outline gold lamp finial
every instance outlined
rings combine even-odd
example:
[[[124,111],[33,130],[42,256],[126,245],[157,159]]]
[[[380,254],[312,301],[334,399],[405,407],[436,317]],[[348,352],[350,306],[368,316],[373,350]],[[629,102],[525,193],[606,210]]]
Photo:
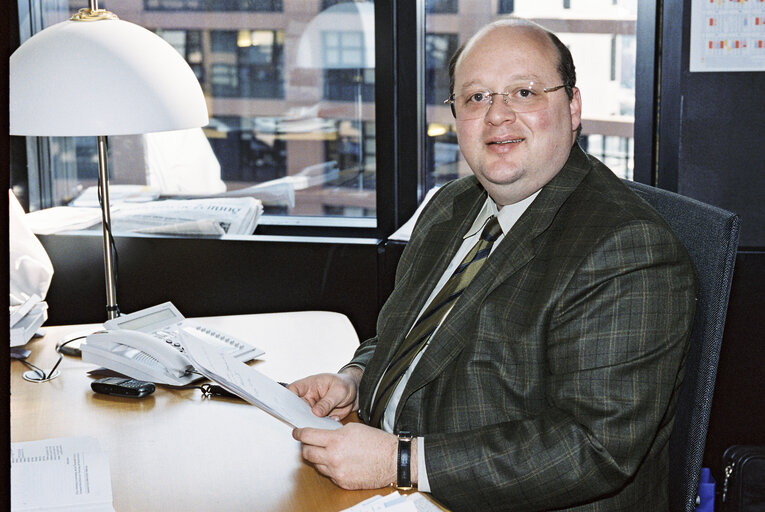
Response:
[[[69,20],[76,21],[95,21],[107,19],[112,20],[118,20],[119,18],[113,13],[104,9],[98,9],[98,0],[89,0],[89,7],[80,9],[77,13],[72,16]]]
[[[100,9],[82,8],[69,19],[73,21],[95,21],[107,19],[114,20],[119,19],[118,16],[111,12],[104,9]]]

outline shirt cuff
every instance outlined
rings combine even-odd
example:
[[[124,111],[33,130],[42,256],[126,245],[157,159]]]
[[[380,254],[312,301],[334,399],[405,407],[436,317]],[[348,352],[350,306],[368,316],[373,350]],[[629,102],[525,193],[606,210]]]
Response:
[[[418,474],[417,489],[422,492],[430,493],[430,487],[427,475],[427,472],[425,464],[425,446],[424,437],[417,437],[418,446],[417,444],[418,451],[417,458],[417,468]]]

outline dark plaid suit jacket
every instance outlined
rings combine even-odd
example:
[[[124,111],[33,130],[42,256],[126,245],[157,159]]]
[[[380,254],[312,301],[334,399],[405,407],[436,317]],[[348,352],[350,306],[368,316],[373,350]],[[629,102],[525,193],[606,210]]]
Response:
[[[695,307],[696,275],[688,256],[660,216],[632,193],[606,167],[574,146],[566,166],[542,191],[502,241],[446,319],[411,376],[396,413],[396,427],[424,437],[427,470],[433,496],[454,510],[516,510],[659,511],[667,509],[668,442]],[[360,417],[368,422],[371,396],[388,362],[454,254],[487,195],[473,176],[444,185],[423,211],[397,269],[395,289],[379,314],[376,337],[361,344],[352,362],[366,368],[360,387]]]

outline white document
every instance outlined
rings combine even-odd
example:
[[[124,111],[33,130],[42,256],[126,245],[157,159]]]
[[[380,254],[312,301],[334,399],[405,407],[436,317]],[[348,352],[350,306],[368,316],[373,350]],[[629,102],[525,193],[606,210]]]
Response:
[[[407,495],[403,495],[395,491],[387,495],[376,495],[340,512],[440,512],[440,509],[432,502],[419,492],[415,492]]]
[[[297,428],[309,427],[324,429],[339,429],[342,424],[330,418],[322,418],[315,416],[306,402],[280,384],[267,377],[248,365],[225,353],[221,353],[214,347],[199,340],[182,328],[180,332],[180,341],[194,368],[201,374],[250,403],[264,410]]]
[[[69,437],[25,442],[11,443],[11,510],[16,511],[25,511],[29,510],[42,511],[52,510],[63,511],[85,511],[114,512],[108,459],[106,454],[101,451],[97,440],[91,437]]]

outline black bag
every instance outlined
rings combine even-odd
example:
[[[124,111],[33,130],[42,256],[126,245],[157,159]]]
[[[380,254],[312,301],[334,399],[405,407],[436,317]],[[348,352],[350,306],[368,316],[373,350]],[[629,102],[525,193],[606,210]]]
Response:
[[[723,512],[765,512],[765,446],[743,445],[733,445],[726,449],[722,458],[724,474],[724,479],[721,503]]]

